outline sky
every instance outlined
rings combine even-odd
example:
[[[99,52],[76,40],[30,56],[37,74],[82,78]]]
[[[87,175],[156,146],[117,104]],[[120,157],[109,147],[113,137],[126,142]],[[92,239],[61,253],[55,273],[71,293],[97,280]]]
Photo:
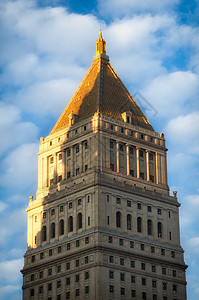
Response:
[[[35,196],[37,188],[37,152],[40,138],[48,135],[83,78],[92,62],[100,27],[106,42],[106,49],[112,65],[130,92],[137,100],[150,122],[157,132],[164,132],[168,151],[168,178],[171,196],[175,189],[178,193],[178,199],[181,204],[180,210],[181,242],[185,252],[185,261],[189,266],[187,270],[187,285],[188,300],[195,300],[199,299],[199,164],[199,1],[189,0],[92,0],[82,1],[68,0],[64,1],[48,0],[0,0],[0,128],[0,196],[0,300],[21,300],[22,277],[19,271],[23,266],[23,255],[26,250],[27,215],[25,209],[28,205],[30,194]]]

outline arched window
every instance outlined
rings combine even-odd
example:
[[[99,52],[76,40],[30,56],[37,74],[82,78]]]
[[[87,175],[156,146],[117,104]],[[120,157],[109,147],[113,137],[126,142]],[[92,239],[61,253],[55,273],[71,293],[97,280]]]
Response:
[[[127,230],[131,230],[131,216],[129,213],[127,216]]]
[[[147,229],[148,235],[152,235],[152,222],[153,221],[149,220],[147,222]]]
[[[55,238],[55,224],[54,221],[51,225],[50,230],[50,236],[51,238]]]
[[[73,218],[71,215],[68,220],[68,231],[71,232],[73,231]]]
[[[141,234],[142,230],[142,219],[143,218],[139,217],[137,219],[137,232],[140,232]]]
[[[118,212],[116,214],[116,227],[121,227],[121,214],[122,213]]]
[[[64,233],[64,221],[62,218],[59,223],[59,235],[63,235]]]
[[[158,234],[158,238],[162,238],[162,223],[160,222],[158,222],[157,227]]]
[[[42,229],[42,242],[45,241],[46,241],[46,226],[43,226]]]
[[[78,213],[77,218],[77,227],[78,229],[82,228],[82,213]]]

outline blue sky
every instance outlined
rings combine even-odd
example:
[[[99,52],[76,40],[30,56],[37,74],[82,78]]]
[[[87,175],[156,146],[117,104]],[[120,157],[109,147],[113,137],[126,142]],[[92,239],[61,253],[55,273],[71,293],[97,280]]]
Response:
[[[48,135],[87,71],[95,54],[95,43],[101,27],[107,44],[107,51],[112,65],[133,96],[138,91],[156,109],[157,115],[143,104],[146,115],[156,130],[165,133],[168,150],[168,176],[171,192],[177,190],[180,203],[181,242],[185,250],[185,259],[189,267],[187,271],[188,289],[188,300],[199,300],[199,224],[198,220],[199,210],[199,93],[199,5],[198,1],[163,0],[105,0],[88,1],[24,0],[0,0],[0,37],[1,41],[0,60],[0,130],[1,134],[0,155],[1,162],[0,175],[0,230],[1,234],[0,245],[0,299],[21,299],[22,278],[19,272],[23,265],[23,255],[26,249],[26,214],[25,209],[28,205],[28,195],[35,195],[37,187],[37,157],[39,138]]]

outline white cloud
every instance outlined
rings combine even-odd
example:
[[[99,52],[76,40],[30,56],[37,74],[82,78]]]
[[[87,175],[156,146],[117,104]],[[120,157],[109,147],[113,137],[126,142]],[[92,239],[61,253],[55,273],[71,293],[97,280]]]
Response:
[[[0,262],[0,270],[1,268],[0,276],[0,280],[2,281],[6,280],[10,282],[11,283],[18,281],[21,275],[20,274],[20,270],[23,266],[23,259],[17,259],[15,260],[9,260]]]
[[[0,213],[1,213],[9,206],[7,204],[1,201],[0,202]]]
[[[16,106],[12,105],[8,105],[4,103],[0,103],[0,134],[2,141],[1,145],[0,146],[0,155],[2,154],[10,148],[17,145],[21,144],[22,142],[35,141],[38,135],[38,128],[31,122],[22,122],[21,119],[20,111],[19,110]]]

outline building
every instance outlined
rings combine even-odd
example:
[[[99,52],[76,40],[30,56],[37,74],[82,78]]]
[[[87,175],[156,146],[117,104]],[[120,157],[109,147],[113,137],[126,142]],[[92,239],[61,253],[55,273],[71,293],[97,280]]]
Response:
[[[24,257],[23,280],[23,299],[46,299],[50,300],[71,299],[111,300],[115,299],[186,300],[186,267],[180,242],[179,219],[179,205],[176,192],[170,197],[167,182],[167,169],[165,139],[163,133],[159,134],[153,128],[132,97],[112,67],[105,50],[105,44],[100,31],[100,36],[97,42],[97,50],[91,66],[77,90],[51,132],[45,139],[41,138],[38,160],[38,188],[36,201],[31,195],[28,210],[28,240],[27,251]]]

